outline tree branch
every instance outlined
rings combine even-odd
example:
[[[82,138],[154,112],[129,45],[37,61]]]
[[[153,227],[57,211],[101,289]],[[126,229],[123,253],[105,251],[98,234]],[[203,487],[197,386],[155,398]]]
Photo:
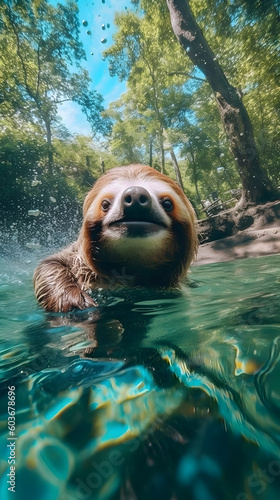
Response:
[[[37,54],[38,70],[37,78],[36,91],[36,102],[39,101],[39,95],[40,79],[41,71],[40,54],[40,46],[38,42]]]
[[[9,7],[8,17],[12,30],[16,38],[17,49],[17,53],[20,60],[23,72],[24,78],[24,82],[27,93],[36,101],[35,97],[30,86],[29,87],[27,71],[23,57],[21,53],[20,46],[20,41],[18,32],[12,18],[11,11]]]
[[[207,80],[202,78],[197,77],[189,74],[189,73],[182,71],[174,71],[170,72],[166,72],[166,74],[169,76],[174,76],[178,75],[187,76],[188,78],[196,80],[205,83],[203,82],[207,82]]]

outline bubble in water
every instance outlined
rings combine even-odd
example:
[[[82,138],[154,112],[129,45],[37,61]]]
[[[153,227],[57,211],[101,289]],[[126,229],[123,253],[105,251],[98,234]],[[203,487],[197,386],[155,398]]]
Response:
[[[86,33],[88,34],[86,35],[91,35],[91,31],[89,30],[88,29]]]
[[[102,38],[104,39],[101,39],[101,43],[103,44],[107,43],[107,39],[106,38]]]
[[[102,0],[102,3],[105,4],[105,0]]]
[[[92,53],[91,51],[91,55],[94,55],[93,51]]]
[[[110,24],[108,22],[107,24],[107,28],[109,29],[110,28]]]
[[[29,210],[28,213],[29,216],[35,216],[35,217],[39,216],[40,212],[40,210],[36,209],[34,210]]]
[[[106,26],[105,28],[105,24],[102,24],[102,30],[105,30]]]
[[[82,23],[84,27],[87,27],[88,26],[88,22],[85,20],[84,19]]]

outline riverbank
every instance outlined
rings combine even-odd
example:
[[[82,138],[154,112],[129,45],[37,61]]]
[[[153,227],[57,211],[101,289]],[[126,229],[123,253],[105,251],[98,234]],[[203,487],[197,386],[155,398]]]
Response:
[[[267,255],[271,255],[280,253],[280,226],[270,227],[266,229],[252,230],[247,230],[243,231],[238,234],[221,239],[202,244],[199,247],[197,258],[192,265],[199,265],[215,263],[228,261],[250,257],[259,257]]]

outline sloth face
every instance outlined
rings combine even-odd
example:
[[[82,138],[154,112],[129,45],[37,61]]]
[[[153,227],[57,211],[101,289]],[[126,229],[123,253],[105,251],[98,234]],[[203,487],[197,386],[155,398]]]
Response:
[[[110,277],[110,273],[125,268],[125,273],[133,277],[136,284],[145,284],[153,281],[155,284],[168,282],[171,274],[177,275],[179,269],[185,268],[196,247],[196,238],[194,230],[194,217],[192,208],[181,189],[170,179],[149,167],[140,165],[132,165],[113,169],[98,180],[93,189],[86,198],[84,206],[84,221],[79,241],[84,257],[91,268],[95,269],[99,276]]]

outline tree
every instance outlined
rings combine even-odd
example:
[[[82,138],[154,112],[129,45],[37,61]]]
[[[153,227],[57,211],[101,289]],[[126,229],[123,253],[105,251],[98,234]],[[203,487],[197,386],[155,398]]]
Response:
[[[144,121],[134,108],[134,104],[130,100],[130,94],[126,93],[113,103],[112,102],[106,112],[107,115],[113,123],[111,135],[109,139],[110,150],[122,164],[131,163],[147,163],[147,157],[145,143],[147,146],[149,139],[149,131],[147,131],[146,124]]]
[[[103,108],[101,95],[90,89],[90,79],[88,74],[81,66],[81,61],[86,57],[79,39],[79,30],[78,7],[74,1],[68,0],[65,5],[58,3],[56,7],[43,0],[36,1],[26,0],[19,2],[15,0],[4,0],[0,7],[0,101],[1,105],[0,112],[3,117],[13,117],[15,121],[18,116],[27,121],[38,121],[44,125],[48,145],[49,173],[52,174],[53,162],[52,127],[56,123],[58,104],[67,100],[75,101],[81,106],[89,121],[94,132],[105,132],[107,125],[100,115]],[[69,66],[76,68],[78,72],[73,71]]]
[[[166,0],[174,33],[192,62],[206,77],[214,93],[225,130],[229,139],[232,153],[237,163],[243,186],[243,202],[263,202],[278,197],[267,174],[260,166],[259,156],[254,137],[252,125],[246,109],[242,101],[242,94],[229,83],[218,61],[204,37],[194,17],[189,4],[188,0]]]
[[[279,41],[277,37],[280,19],[275,0],[270,0],[266,2],[259,2],[255,0],[202,0],[198,2],[190,2],[196,20],[203,32],[207,33],[207,40],[229,80],[234,87],[239,89],[253,125],[254,133],[262,167],[266,170],[276,186],[280,184],[280,153],[279,118],[280,97],[279,88]],[[209,85],[204,85],[205,90]]]
[[[146,120],[146,125],[151,134],[149,142],[151,149],[156,136],[160,149],[161,155],[161,171],[164,172],[165,166],[165,144],[169,150],[178,182],[182,185],[179,167],[169,137],[169,127],[183,117],[188,110],[188,101],[182,86],[185,82],[185,76],[170,74],[167,70],[176,62],[180,69],[180,48],[175,46],[175,50],[171,51],[162,26],[153,25],[154,29],[152,35],[150,19],[129,11],[125,13],[117,14],[115,20],[118,30],[114,37],[115,41],[114,45],[105,51],[104,55],[109,61],[109,67],[111,75],[118,75],[121,80],[128,78],[128,88],[126,101],[138,116],[138,120]],[[157,21],[160,23],[160,16]],[[150,155],[150,165],[152,160]]]

